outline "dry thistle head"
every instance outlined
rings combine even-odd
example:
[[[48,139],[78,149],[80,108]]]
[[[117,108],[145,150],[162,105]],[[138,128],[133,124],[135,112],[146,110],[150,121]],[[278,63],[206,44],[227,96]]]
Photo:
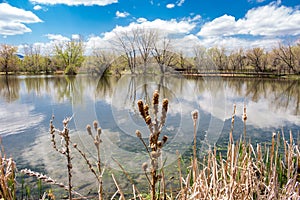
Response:
[[[145,119],[146,117],[144,109],[143,101],[142,100],[138,100],[137,104],[138,106],[139,111],[142,117]]]
[[[198,118],[198,110],[195,110],[191,112],[192,118],[195,122]]]
[[[153,94],[153,103],[152,101],[153,105],[158,105],[159,101],[159,94],[157,90],[155,90]]]
[[[89,135],[92,135],[91,126],[88,124],[86,127],[86,129]]]
[[[142,135],[140,131],[138,130],[136,130],[136,135],[138,138],[142,138]]]
[[[166,99],[163,99],[162,105],[162,109],[166,112],[168,111],[168,99],[164,98]]]
[[[146,173],[148,166],[148,165],[145,161],[142,165],[143,172],[144,170]]]
[[[95,120],[93,123],[94,129],[97,130],[98,126],[98,122]]]

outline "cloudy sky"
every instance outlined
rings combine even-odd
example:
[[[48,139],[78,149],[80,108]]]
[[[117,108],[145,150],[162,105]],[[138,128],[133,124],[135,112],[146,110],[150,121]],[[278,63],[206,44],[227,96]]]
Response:
[[[197,44],[207,47],[218,46],[223,46],[227,48],[237,48],[242,47],[246,48],[259,46],[268,49],[278,45],[278,42],[289,43],[299,41],[300,37],[300,0],[279,0],[275,1],[263,0],[216,0],[210,1],[196,0],[83,0],[2,0],[0,4],[0,43],[16,45],[29,44],[49,45],[56,40],[67,40],[80,34],[84,37],[88,47],[108,48],[110,40],[115,33],[137,27],[147,27],[160,29],[174,39],[175,47],[184,49],[189,48]]]

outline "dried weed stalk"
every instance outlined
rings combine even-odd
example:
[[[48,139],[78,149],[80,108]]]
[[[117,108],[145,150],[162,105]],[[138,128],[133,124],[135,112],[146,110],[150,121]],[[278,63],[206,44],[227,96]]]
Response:
[[[168,138],[165,134],[160,141],[159,137],[163,127],[165,125],[168,108],[168,99],[163,99],[162,104],[161,114],[160,121],[158,116],[159,110],[159,95],[158,91],[154,91],[152,101],[152,111],[153,117],[150,116],[149,109],[149,105],[140,100],[137,103],[140,114],[144,120],[149,129],[150,133],[149,140],[149,145],[148,147],[143,139],[141,132],[137,130],[136,133],[137,137],[141,140],[145,148],[149,155],[151,162],[150,172],[151,178],[149,178],[147,169],[149,164],[145,163],[141,166],[149,183],[151,190],[151,200],[160,199],[160,192],[156,193],[156,185],[160,180],[162,183],[162,188],[164,199],[166,195],[165,192],[164,183],[163,170],[159,170],[159,164],[158,159],[161,155],[162,151],[162,148],[167,141]],[[158,197],[155,196],[158,195]]]

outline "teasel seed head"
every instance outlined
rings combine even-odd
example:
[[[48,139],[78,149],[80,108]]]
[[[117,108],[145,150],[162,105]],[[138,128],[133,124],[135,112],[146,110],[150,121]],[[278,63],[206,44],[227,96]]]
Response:
[[[97,130],[97,134],[100,138],[101,132],[102,134],[102,129],[99,127]]]
[[[146,117],[144,109],[143,101],[142,100],[138,100],[137,104],[138,106],[139,111],[142,117],[145,119]]]
[[[158,141],[157,144],[157,146],[160,150],[162,148],[163,144],[163,142],[162,141]]]
[[[164,135],[162,139],[162,143],[165,144],[167,142],[168,138],[168,136]]]
[[[148,166],[148,165],[145,161],[142,165],[143,172],[144,170],[146,173]]]
[[[98,122],[95,120],[93,123],[94,129],[97,130],[98,126]]]
[[[142,135],[140,131],[139,130],[135,130],[137,131],[135,132],[137,137],[140,138],[142,138]]]
[[[155,90],[153,94],[153,103],[152,101],[153,105],[157,105],[159,102],[159,94],[157,90]]]
[[[157,159],[161,154],[162,153],[155,151],[153,151],[150,153],[152,158]]]
[[[92,135],[91,127],[92,126],[88,125],[87,124],[86,129],[89,135]]]
[[[149,115],[145,117],[145,121],[147,125],[150,125],[151,123],[151,119],[150,115]]]
[[[149,114],[149,105],[147,104],[144,105],[144,110],[145,116],[148,116]]]
[[[198,118],[198,110],[195,110],[191,112],[192,118],[193,120],[197,120]]]
[[[168,99],[164,98],[166,99],[163,99],[162,105],[162,109],[166,112],[168,111]]]

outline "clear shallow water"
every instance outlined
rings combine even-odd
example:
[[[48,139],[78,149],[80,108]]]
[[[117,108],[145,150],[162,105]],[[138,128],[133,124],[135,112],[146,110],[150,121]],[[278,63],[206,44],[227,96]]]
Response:
[[[215,144],[220,145],[227,143],[233,109],[233,105],[237,104],[237,116],[235,122],[234,138],[239,138],[243,131],[243,123],[241,119],[244,105],[247,107],[247,135],[254,142],[269,142],[273,132],[279,132],[283,129],[286,134],[290,129],[296,137],[300,128],[300,81],[252,79],[196,78],[190,79],[172,76],[138,76],[106,77],[101,79],[84,75],[80,75],[76,77],[52,76],[10,76],[6,80],[5,76],[0,77],[0,132],[6,152],[9,156],[13,156],[21,168],[28,167],[50,175],[56,179],[65,179],[65,164],[62,157],[52,150],[48,131],[50,116],[55,115],[54,125],[58,128],[62,127],[61,121],[66,117],[74,116],[70,126],[72,140],[78,144],[93,159],[95,155],[93,142],[87,135],[85,129],[86,125],[98,120],[103,130],[101,149],[102,159],[106,166],[118,170],[116,163],[112,161],[112,157],[116,159],[131,173],[141,173],[141,164],[148,160],[142,145],[135,135],[135,130],[140,129],[146,142],[149,135],[147,128],[138,113],[136,102],[140,99],[151,104],[153,90],[159,90],[161,99],[169,98],[169,108],[166,125],[161,134],[170,137],[164,149],[163,157],[167,158],[166,165],[172,166],[176,159],[176,150],[179,150],[182,154],[189,155],[193,138],[193,124],[190,112],[198,108],[200,118],[197,131],[198,139],[198,151],[202,154]],[[76,161],[74,169],[75,176],[79,180],[87,182],[91,177],[85,173],[84,163],[79,156],[74,154]]]

